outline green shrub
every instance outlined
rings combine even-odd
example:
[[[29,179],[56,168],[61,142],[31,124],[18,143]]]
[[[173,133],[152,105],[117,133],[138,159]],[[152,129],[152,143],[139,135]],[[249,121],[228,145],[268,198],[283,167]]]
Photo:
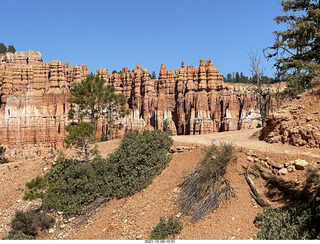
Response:
[[[170,158],[168,151],[172,144],[172,140],[167,133],[160,131],[145,131],[142,135],[138,135],[134,137],[123,140],[120,146],[115,153],[111,154],[107,160],[97,157],[91,162],[85,163],[80,161],[63,159],[55,166],[48,171],[44,177],[38,177],[34,179],[26,184],[29,191],[25,193],[24,199],[42,198],[44,206],[48,208],[63,212],[67,215],[82,214],[87,206],[100,196],[105,197],[123,197],[131,195],[145,188],[148,184],[152,182],[153,177],[161,172],[169,162]]]
[[[156,130],[154,131],[144,131],[142,135],[137,135],[136,137],[123,140],[119,148],[109,157],[107,166],[108,168],[108,172],[105,177],[107,185],[109,186],[113,196],[115,196],[119,198],[131,195],[143,189],[152,182],[153,177],[161,173],[172,157],[167,153],[172,144],[172,139],[163,131]]]
[[[104,133],[102,133],[100,137],[100,142],[104,142],[108,140],[107,135]]]
[[[37,178],[31,180],[31,181],[26,183],[26,187],[30,190],[27,192],[25,192],[25,194],[23,198],[25,200],[32,200],[38,198],[43,198],[45,194],[44,192],[46,189],[48,185],[48,183],[43,177],[39,176],[35,177]]]
[[[257,227],[261,228],[257,235],[257,239],[262,240],[300,240],[315,239],[320,238],[320,228],[319,224],[320,220],[320,212],[318,208],[314,206],[309,204],[310,205],[301,206],[296,208],[292,208],[286,211],[280,208],[274,209],[270,207],[265,207],[262,214],[257,214],[254,223]]]
[[[61,211],[68,215],[84,213],[83,212],[84,207],[96,199],[101,193],[100,189],[101,179],[97,176],[92,164],[73,160],[65,160],[65,162],[58,164],[46,173],[45,178],[50,186],[48,189],[44,198],[44,205],[47,207],[52,208],[58,211]]]
[[[3,156],[5,154],[6,150],[6,148],[2,146],[0,146],[0,164],[4,164],[9,163],[9,160]]]
[[[137,130],[129,130],[127,131],[126,131],[122,139],[122,142],[128,139],[133,139],[139,135],[139,131]]]
[[[29,211],[27,212],[17,211],[14,218],[11,223],[12,229],[9,233],[9,235],[6,239],[10,240],[14,240],[33,239],[38,234],[38,230],[43,230],[48,229],[53,226],[54,222],[54,219],[46,214],[38,211]]]
[[[180,233],[183,228],[183,225],[181,221],[170,216],[168,220],[168,222],[166,222],[165,218],[161,217],[160,220],[160,221],[153,229],[150,236],[150,239],[158,240],[162,240],[165,239],[171,235],[173,235],[173,239],[174,238],[176,234]]]
[[[183,181],[181,185],[182,189],[178,199],[181,205],[183,214],[192,215],[191,221],[196,221],[206,214],[213,211],[218,208],[221,201],[226,200],[235,195],[234,191],[229,180],[225,178],[226,169],[228,164],[236,159],[234,155],[235,151],[234,147],[230,144],[221,144],[219,147],[213,144],[206,152],[204,158],[201,162],[201,165],[187,176]]]
[[[28,235],[24,233],[20,230],[19,231],[13,232],[8,235],[8,237],[2,239],[5,240],[30,240],[34,239],[34,236]]]
[[[168,119],[165,119],[163,122],[163,131],[169,133],[167,134],[172,135],[172,132],[170,128]]]

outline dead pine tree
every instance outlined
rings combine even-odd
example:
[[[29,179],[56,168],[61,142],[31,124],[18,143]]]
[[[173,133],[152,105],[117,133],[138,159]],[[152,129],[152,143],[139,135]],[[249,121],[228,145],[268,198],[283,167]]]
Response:
[[[261,66],[261,58],[257,56],[257,51],[255,52],[254,53],[251,49],[249,53],[250,63],[250,71],[252,75],[253,82],[254,82],[256,86],[255,91],[258,95],[258,103],[261,119],[262,126],[263,128],[266,124],[266,119],[268,111],[270,107],[270,101],[271,99],[270,92],[271,94],[270,87],[269,81],[267,84],[265,88],[263,88],[262,83],[262,76],[263,78],[265,68]]]

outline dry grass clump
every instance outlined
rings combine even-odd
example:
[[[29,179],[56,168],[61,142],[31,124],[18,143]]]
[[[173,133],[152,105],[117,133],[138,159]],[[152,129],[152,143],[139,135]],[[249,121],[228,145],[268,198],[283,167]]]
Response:
[[[183,214],[192,215],[191,221],[194,222],[198,220],[206,214],[213,211],[219,207],[220,202],[230,199],[230,197],[235,196],[235,192],[231,185],[229,180],[225,178],[226,169],[228,164],[229,163],[236,160],[235,154],[235,149],[233,145],[225,143],[221,143],[220,146],[212,145],[206,151],[204,159],[201,161],[201,165],[187,176],[183,181],[181,185],[182,191],[178,199],[181,204]]]

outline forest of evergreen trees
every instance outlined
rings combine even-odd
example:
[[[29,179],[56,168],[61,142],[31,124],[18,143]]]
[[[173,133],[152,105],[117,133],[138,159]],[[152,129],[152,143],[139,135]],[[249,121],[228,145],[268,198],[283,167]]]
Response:
[[[224,77],[224,81],[230,83],[255,83],[255,81],[254,77],[249,77],[244,75],[243,72],[240,72],[240,73],[237,71],[238,72],[228,73],[226,77]],[[262,83],[268,84],[267,83],[271,84],[276,82],[274,78],[266,76],[262,76],[261,79]]]

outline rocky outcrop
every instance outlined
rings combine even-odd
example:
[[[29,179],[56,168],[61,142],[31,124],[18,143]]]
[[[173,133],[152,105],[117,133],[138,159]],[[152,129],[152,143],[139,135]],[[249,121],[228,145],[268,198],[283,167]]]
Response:
[[[38,64],[42,62],[41,55],[41,53],[39,52],[35,52],[30,50],[27,52],[14,52],[16,53],[9,52],[2,54],[0,54],[0,65],[2,64],[6,64],[10,66],[14,66],[29,65]]]
[[[240,89],[224,83],[223,78],[211,61],[200,60],[200,67],[186,66],[183,61],[179,70],[167,70],[165,64],[162,64],[160,69],[159,78],[153,80],[149,77],[149,73],[138,64],[135,70],[131,73],[127,68],[123,68],[120,74],[109,74],[108,69],[99,69],[96,74],[102,77],[116,88],[118,92],[123,93],[127,99],[128,103],[128,108],[132,111],[130,116],[123,123],[129,128],[136,128],[143,124],[150,125],[157,129],[163,129],[164,122],[169,127],[173,134],[203,134],[221,131],[237,130],[244,128],[256,128],[260,122],[260,116],[258,106],[258,98],[251,88],[248,93],[248,85],[243,84]],[[269,111],[272,111],[279,105],[273,100]]]
[[[78,83],[88,75],[88,70],[86,66],[79,66],[69,67],[68,63],[63,65],[60,61],[52,61],[48,63],[44,63],[34,60],[30,63],[31,57],[36,53],[28,52],[31,56],[27,55],[25,56],[15,53],[15,57],[20,57],[11,63],[0,65],[0,92],[1,96],[0,117],[0,140],[2,144],[10,148],[20,149],[29,145],[40,145],[48,147],[62,147],[65,132],[64,128],[66,124],[67,119],[66,115],[69,109],[69,105],[66,100],[69,96],[70,89],[74,83]],[[41,59],[41,54],[34,56]],[[21,57],[29,58],[29,62]]]
[[[296,99],[284,102],[278,111],[270,115],[266,125],[262,130],[260,135],[260,139],[272,143],[282,143],[300,147],[301,146],[306,146],[312,148],[320,148],[320,127],[319,123],[320,119],[319,102],[319,87],[316,90],[310,91],[298,96]]]
[[[211,61],[200,60],[200,67],[186,66],[183,61],[180,68],[174,71],[169,70],[162,63],[158,79],[151,79],[148,71],[139,64],[132,72],[124,67],[120,73],[110,74],[107,69],[100,69],[95,72],[116,88],[117,92],[124,94],[127,100],[127,108],[131,111],[130,115],[120,121],[124,126],[121,133],[128,129],[152,128],[157,129],[169,129],[174,134],[201,134],[247,128],[255,128],[259,123],[258,99],[256,94],[245,89],[238,89],[223,82],[223,77]],[[64,126],[68,123],[66,115],[69,109],[67,101],[73,84],[81,82],[89,73],[87,67],[82,65],[70,67],[68,63],[63,64],[59,61],[52,61],[44,64],[41,60],[41,53],[28,52],[24,53],[7,54],[0,57],[0,92],[1,96],[0,113],[0,142],[10,148],[19,148],[34,145],[50,147],[62,147],[65,134]],[[97,129],[97,137],[102,133],[108,134],[107,123],[98,120]],[[273,102],[270,111],[278,105]]]

